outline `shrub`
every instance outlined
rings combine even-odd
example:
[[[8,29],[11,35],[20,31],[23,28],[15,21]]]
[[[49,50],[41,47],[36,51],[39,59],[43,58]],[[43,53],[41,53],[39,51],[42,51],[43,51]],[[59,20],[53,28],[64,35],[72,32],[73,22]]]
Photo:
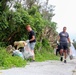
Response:
[[[40,61],[51,60],[58,60],[60,58],[58,56],[54,55],[54,51],[52,47],[50,45],[47,39],[43,39],[42,42],[42,43],[37,42],[36,46],[35,49],[36,47],[35,51],[36,61]],[[39,46],[41,49],[39,51]]]

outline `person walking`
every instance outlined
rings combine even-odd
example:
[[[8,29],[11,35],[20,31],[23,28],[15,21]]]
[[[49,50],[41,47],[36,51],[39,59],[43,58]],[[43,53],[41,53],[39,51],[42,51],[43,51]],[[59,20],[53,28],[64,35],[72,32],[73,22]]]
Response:
[[[33,31],[30,25],[27,25],[26,28],[29,34],[27,42],[28,40],[31,51],[33,54],[32,61],[35,61],[35,55],[34,50],[36,42],[35,32]]]
[[[60,47],[60,54],[61,58],[60,56],[60,61],[63,61],[63,54],[64,56],[64,63],[66,63],[67,54],[68,48],[68,42],[70,44],[71,43],[70,40],[69,35],[66,31],[67,28],[65,27],[63,27],[63,31],[59,33],[59,37]]]

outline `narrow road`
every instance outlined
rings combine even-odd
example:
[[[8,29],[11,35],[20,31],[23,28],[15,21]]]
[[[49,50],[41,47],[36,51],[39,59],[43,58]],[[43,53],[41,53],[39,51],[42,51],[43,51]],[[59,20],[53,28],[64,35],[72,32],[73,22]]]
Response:
[[[76,59],[72,59],[74,60],[68,60],[66,64],[62,62],[58,61],[51,61],[51,60],[43,62],[33,62],[26,64],[28,65],[22,68],[15,68],[4,70],[0,70],[0,75],[76,75]]]

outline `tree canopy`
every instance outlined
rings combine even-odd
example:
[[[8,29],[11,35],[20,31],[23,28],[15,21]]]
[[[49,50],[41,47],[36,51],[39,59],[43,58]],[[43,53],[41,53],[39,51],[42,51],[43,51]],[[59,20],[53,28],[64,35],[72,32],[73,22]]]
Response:
[[[27,40],[27,32],[25,28],[26,25],[29,24],[30,24],[32,28],[33,28],[36,33],[36,37],[38,42],[42,42],[43,39],[48,39],[48,41],[52,41],[52,40],[54,41],[57,35],[56,29],[57,27],[56,28],[57,23],[53,22],[52,23],[52,19],[55,14],[53,13],[55,6],[51,5],[48,4],[48,1],[50,0],[46,0],[46,1],[42,3],[42,2],[39,1],[41,0],[0,0],[0,40],[1,42],[5,42],[8,46],[8,44],[12,44],[12,46],[14,41],[23,40]],[[49,37],[53,36],[52,37],[52,38]]]

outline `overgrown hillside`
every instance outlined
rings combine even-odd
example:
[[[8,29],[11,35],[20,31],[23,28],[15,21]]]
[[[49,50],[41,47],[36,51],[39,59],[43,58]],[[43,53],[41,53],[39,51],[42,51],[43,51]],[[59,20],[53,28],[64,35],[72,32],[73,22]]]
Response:
[[[11,44],[12,46],[14,41],[27,40],[28,34],[25,28],[26,25],[29,24],[30,24],[34,31],[35,31],[36,35],[36,39],[37,41],[35,49],[36,57],[39,62],[39,60],[43,60],[47,59],[47,60],[51,59],[55,59],[55,57],[53,53],[53,48],[55,43],[54,43],[56,39],[57,35],[56,29],[57,27],[56,25],[58,24],[54,22],[52,22],[52,19],[55,14],[53,13],[55,6],[52,5],[48,5],[48,1],[50,0],[46,0],[45,2],[41,2],[40,0],[0,0],[0,45],[1,47],[5,47]],[[0,60],[2,60],[1,58]]]
[[[0,11],[1,9],[0,14],[0,38],[1,42],[5,42],[8,46],[8,44],[13,44],[14,41],[19,40],[27,40],[27,32],[25,28],[26,25],[29,24],[30,24],[32,28],[33,28],[36,33],[36,35],[37,41],[41,42],[44,39],[49,39],[50,42],[53,42],[55,39],[57,34],[56,29],[56,23],[51,21],[53,16],[56,14],[53,13],[54,9],[55,6],[51,5],[48,5],[48,0],[45,1],[47,2],[40,3],[39,0],[29,0],[31,1],[26,0],[22,1],[24,0],[1,0],[0,3]]]

